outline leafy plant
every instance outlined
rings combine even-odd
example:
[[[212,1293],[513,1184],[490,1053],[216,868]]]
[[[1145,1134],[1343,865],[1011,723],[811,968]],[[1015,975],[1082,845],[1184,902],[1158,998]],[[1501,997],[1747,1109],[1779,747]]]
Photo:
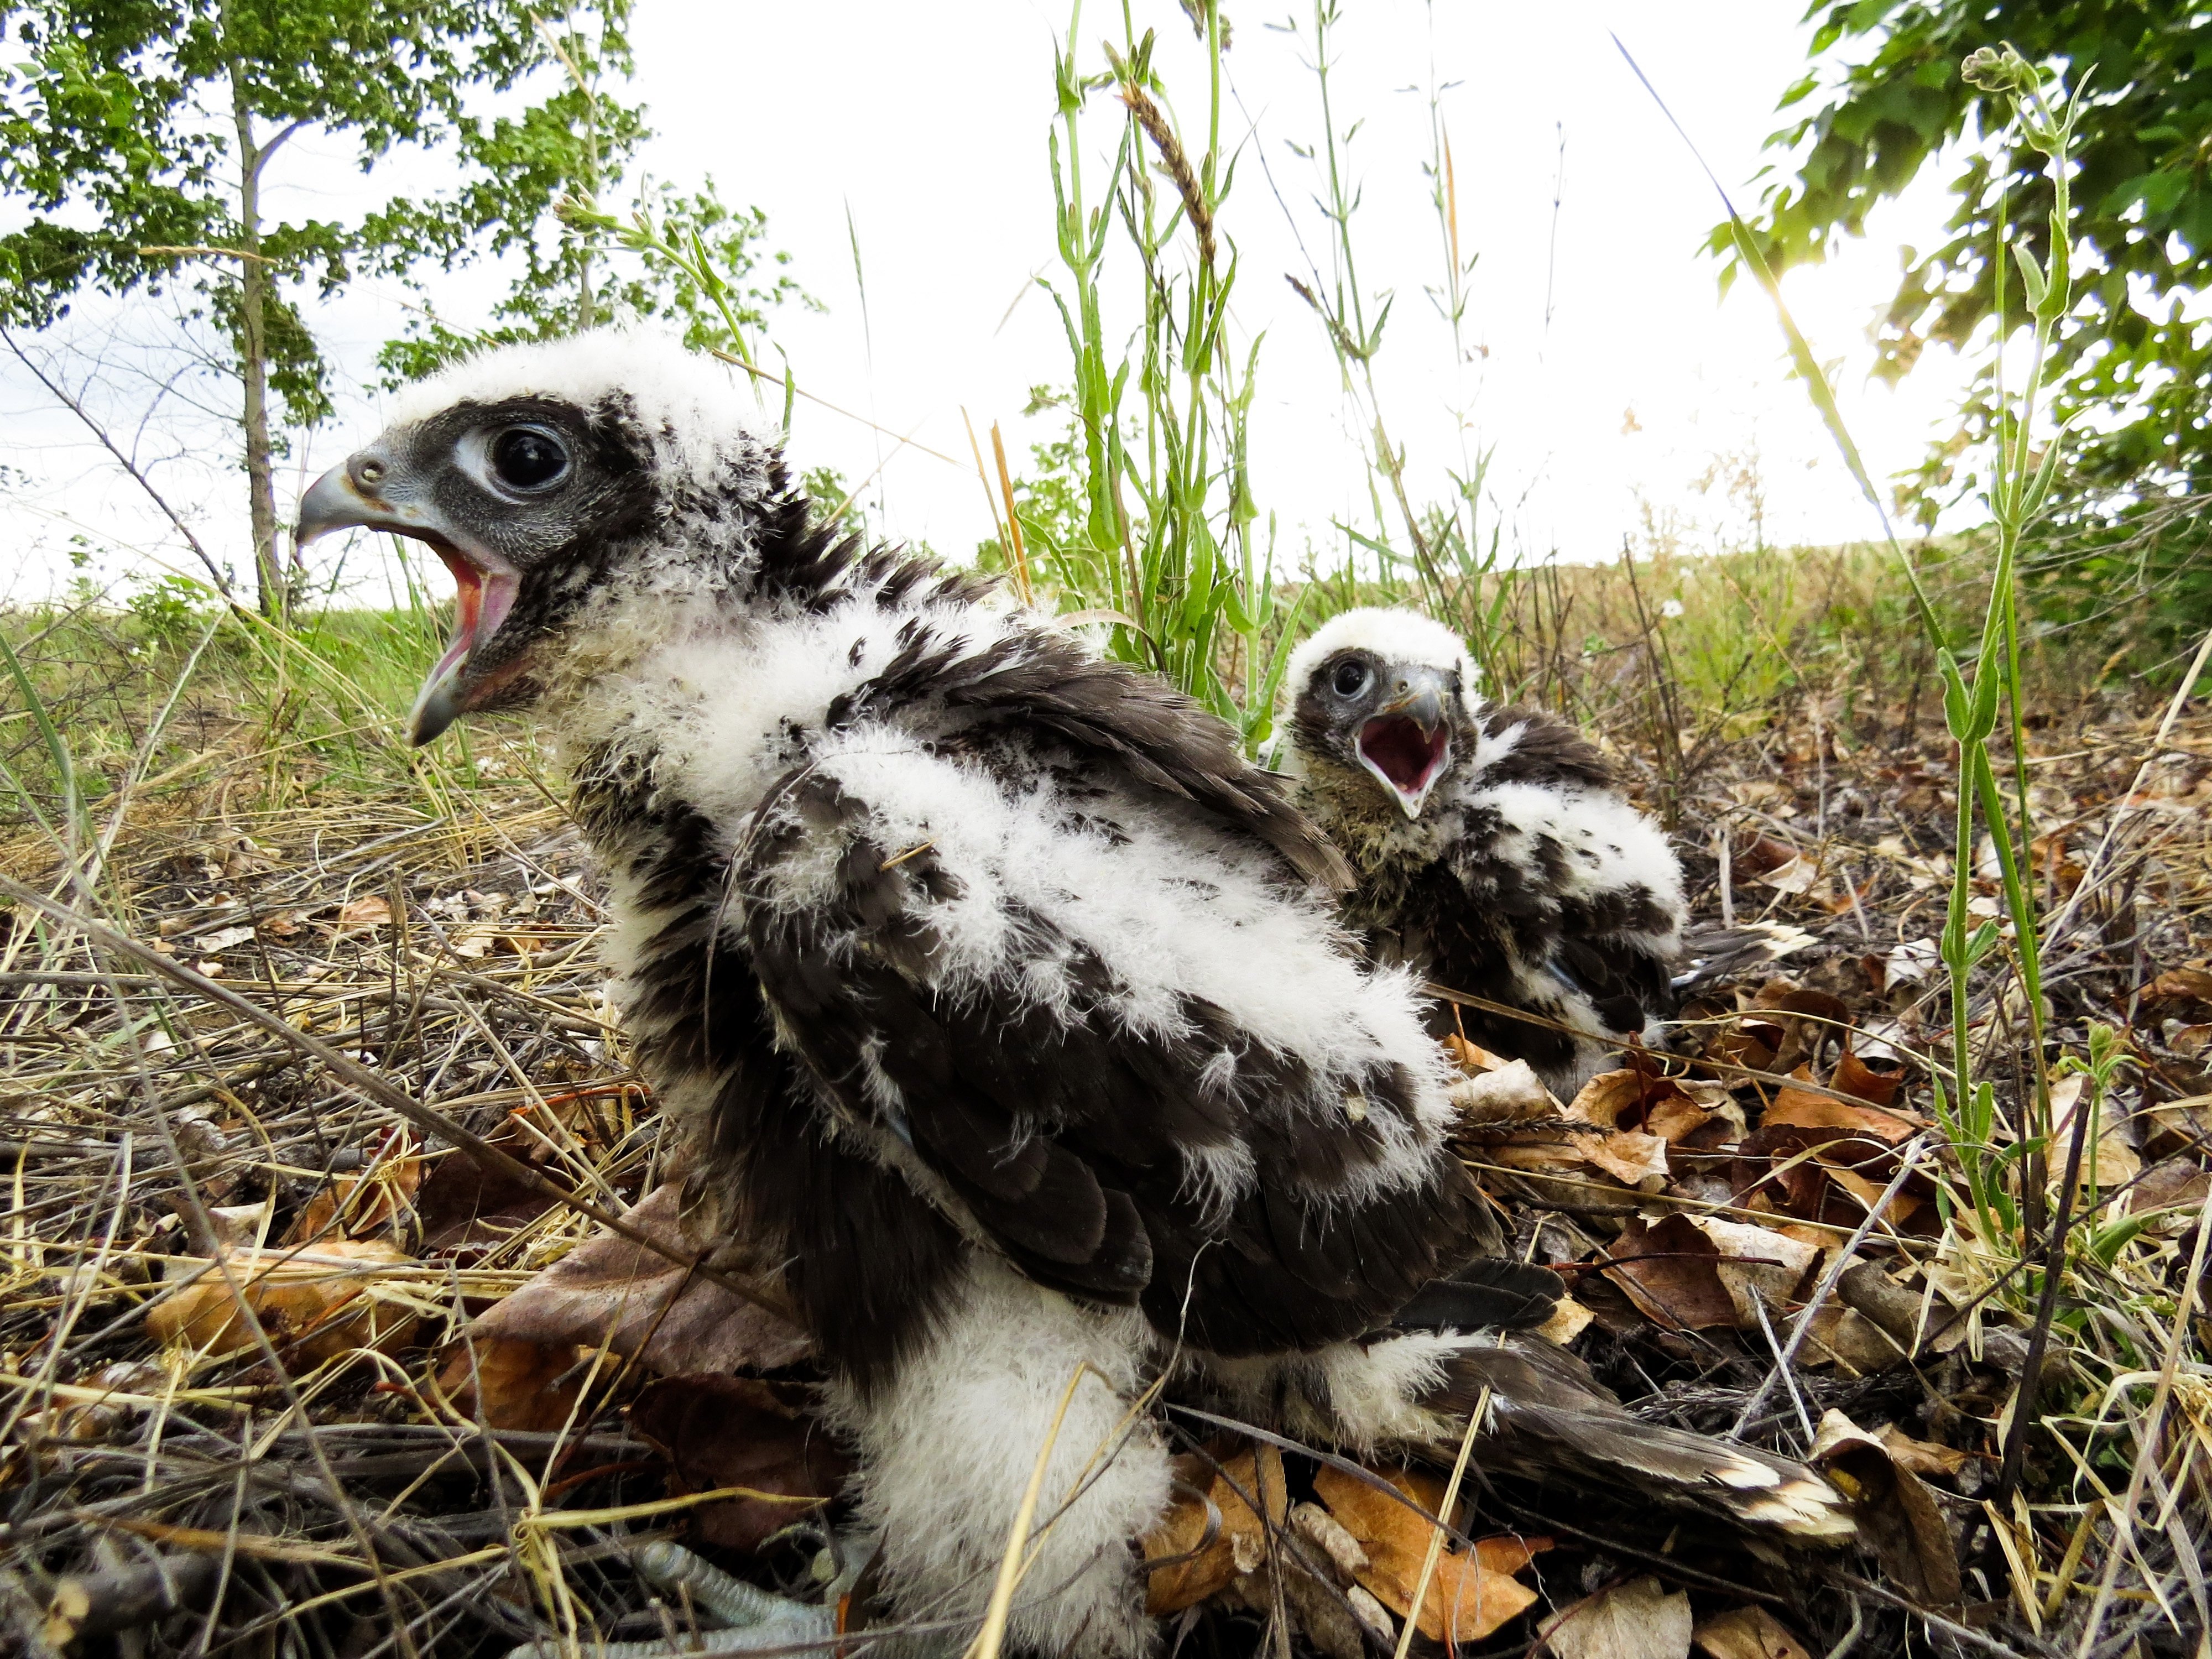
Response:
[[[1774,270],[1818,258],[1941,158],[1959,157],[1948,239],[1911,256],[1877,333],[1877,372],[1893,380],[1908,373],[1931,344],[1964,351],[2002,325],[2002,244],[2021,245],[2045,264],[2056,256],[2044,233],[2057,186],[2028,128],[2013,119],[2010,91],[1965,79],[1953,67],[1987,39],[2009,40],[2031,64],[2070,64],[2078,82],[2094,65],[2099,94],[2073,112],[2071,229],[2077,246],[2064,327],[2054,331],[2046,397],[2063,423],[2037,556],[2024,562],[2062,617],[2087,621],[2124,614],[2160,646],[2212,619],[2212,586],[2200,554],[2212,485],[2212,352],[2189,301],[2212,282],[2212,191],[2201,142],[2212,106],[2212,64],[2202,52],[2203,17],[2176,0],[2089,0],[2060,8],[2016,0],[1971,8],[1922,0],[1821,1],[1809,50],[1820,60],[1858,40],[1872,49],[1832,76],[1814,69],[1784,94],[1783,109],[1812,108],[1768,141],[1796,158],[1770,184],[1751,228],[1762,258]],[[2007,416],[1995,354],[1984,350],[1957,441],[1934,445],[1909,485],[1915,511],[1927,522],[1944,503],[1996,490],[2002,482],[1977,471]],[[1724,223],[1711,234],[1716,252],[1735,252],[1734,230]]]
[[[1155,34],[1137,35],[1126,11],[1121,46],[1106,46],[1107,70],[1085,76],[1077,62],[1083,8],[1076,0],[1065,42],[1054,53],[1059,125],[1048,143],[1062,278],[1048,285],[1063,322],[1073,363],[1073,412],[1081,431],[1082,524],[1063,558],[1102,577],[1114,654],[1157,670],[1235,725],[1254,747],[1271,735],[1274,700],[1296,631],[1297,605],[1279,618],[1271,547],[1259,545],[1247,461],[1248,420],[1260,342],[1236,343],[1229,313],[1238,265],[1221,218],[1233,184],[1234,160],[1221,149],[1223,26],[1216,0],[1191,10],[1207,50],[1206,143],[1194,155],[1165,104],[1165,89],[1152,66]],[[1091,94],[1111,89],[1121,105],[1121,130],[1105,180],[1094,198],[1085,188],[1083,115]],[[1136,318],[1133,348],[1109,349],[1107,319],[1121,272],[1127,272],[1127,304]],[[1172,194],[1158,185],[1146,155],[1155,156]]]

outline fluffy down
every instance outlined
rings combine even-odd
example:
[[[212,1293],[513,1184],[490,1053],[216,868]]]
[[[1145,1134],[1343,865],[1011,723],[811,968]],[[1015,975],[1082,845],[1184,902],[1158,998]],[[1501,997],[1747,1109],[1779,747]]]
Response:
[[[373,525],[420,537],[514,601],[482,638],[465,624],[428,703],[438,715],[533,704],[568,757],[578,818],[608,871],[624,1017],[642,1067],[697,1143],[704,1187],[775,1253],[833,1371],[835,1417],[860,1455],[861,1524],[881,1540],[893,1617],[972,1625],[1060,1398],[1082,1374],[1047,1468],[1047,1507],[1066,1505],[1012,1630],[1026,1651],[1120,1659],[1150,1644],[1131,1549],[1166,1500],[1167,1454],[1138,1404],[1155,1382],[1307,1400],[1313,1423],[1355,1443],[1455,1434],[1457,1364],[1474,1332],[1540,1322],[1559,1291],[1553,1275],[1499,1258],[1495,1220],[1445,1143],[1445,1082],[1408,965],[1369,967],[1335,921],[1345,861],[1212,716],[963,574],[823,535],[719,370],[635,337],[601,336],[483,357],[409,398],[396,425],[310,491],[302,526]],[[514,433],[563,465],[501,471]]]

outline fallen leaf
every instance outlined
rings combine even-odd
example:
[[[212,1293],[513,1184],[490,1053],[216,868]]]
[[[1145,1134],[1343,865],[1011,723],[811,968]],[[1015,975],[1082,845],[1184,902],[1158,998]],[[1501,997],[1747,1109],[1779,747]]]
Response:
[[[742,1485],[769,1496],[739,1498],[704,1506],[694,1513],[696,1534],[705,1543],[740,1552],[754,1551],[772,1534],[819,1511],[841,1493],[851,1473],[851,1461],[805,1407],[811,1395],[805,1386],[710,1373],[658,1379],[644,1390],[629,1413],[632,1427],[665,1451],[676,1474],[675,1494]]]
[[[1899,1343],[1877,1323],[1856,1310],[1832,1303],[1823,1305],[1815,1315],[1801,1358],[1808,1365],[1833,1361],[1850,1374],[1870,1376],[1887,1371],[1909,1357]]]
[[[1584,1084],[1564,1114],[1569,1119],[1608,1130],[1617,1127],[1624,1112],[1639,1113],[1644,1097],[1644,1078],[1632,1068],[1599,1073]]]
[[[2166,970],[2143,988],[2141,1000],[2147,1004],[2191,1001],[2212,1004],[2212,971],[2195,967],[2182,967]]]
[[[1794,855],[1787,862],[1753,878],[1759,882],[1790,896],[1802,896],[1810,891],[1819,881],[1820,872],[1818,864],[1800,855]]]
[[[1557,1103],[1526,1060],[1516,1060],[1495,1068],[1462,1078],[1452,1084],[1446,1093],[1464,1123],[1472,1125],[1533,1121],[1556,1115],[1559,1109]]]
[[[1763,1304],[1771,1320],[1784,1304],[1792,1299],[1820,1255],[1820,1248],[1789,1237],[1781,1231],[1706,1217],[1683,1218],[1712,1244],[1717,1255],[1715,1271],[1735,1311],[1735,1324],[1745,1329],[1759,1328],[1758,1304]]]
[[[254,938],[256,930],[251,926],[240,926],[218,929],[199,936],[195,942],[198,949],[212,956],[235,947]]]
[[[338,1237],[357,1238],[381,1234],[392,1234],[395,1244],[412,1210],[412,1201],[425,1179],[424,1164],[404,1130],[397,1132],[397,1143],[366,1158],[364,1174],[343,1176],[315,1193],[287,1231],[285,1243],[312,1245],[334,1231]]]
[[[404,1346],[419,1324],[419,1313],[409,1301],[377,1289],[375,1268],[410,1264],[404,1254],[384,1241],[332,1242],[311,1250],[225,1249],[222,1260],[240,1288],[235,1295],[219,1268],[171,1296],[149,1306],[145,1316],[146,1330],[157,1340],[214,1354],[244,1348],[253,1343],[246,1310],[250,1308],[282,1358],[296,1368],[311,1367],[358,1348],[373,1347],[388,1352]]]
[[[545,1432],[561,1429],[569,1419],[591,1367],[580,1362],[577,1346],[570,1343],[541,1344],[488,1337],[457,1343],[437,1377],[437,1387],[465,1417],[495,1429]]]
[[[1648,1181],[1663,1182],[1668,1173],[1668,1143],[1657,1136],[1635,1132],[1621,1132],[1605,1136],[1581,1135],[1571,1137],[1571,1143],[1583,1160],[1629,1185],[1636,1186]]]
[[[1535,1593],[1510,1576],[1552,1544],[1548,1539],[1501,1536],[1476,1541],[1472,1551],[1441,1548],[1415,1623],[1432,1640],[1444,1640],[1448,1620],[1454,1643],[1480,1640],[1535,1603]],[[1401,1620],[1408,1615],[1435,1528],[1419,1513],[1332,1466],[1324,1466],[1315,1476],[1315,1490],[1334,1516],[1359,1543],[1370,1560],[1358,1581]],[[1423,1472],[1377,1470],[1392,1486],[1433,1515],[1443,1504],[1443,1482]]]
[[[2151,1166],[2129,1195],[2130,1213],[2138,1216],[2166,1211],[2151,1224],[2155,1231],[2185,1231],[2212,1196],[2212,1172],[2186,1158],[2171,1158]]]
[[[1656,1577],[1647,1577],[1604,1589],[1559,1612],[1543,1622],[1539,1634],[1557,1659],[1688,1659],[1692,1633],[1692,1619],[1686,1593],[1668,1594]]]
[[[534,1275],[471,1326],[471,1333],[486,1338],[547,1345],[595,1346],[604,1340],[612,1352],[664,1375],[774,1370],[796,1363],[812,1351],[805,1334],[765,1310],[627,1238],[599,1233]],[[624,1218],[688,1256],[707,1243],[687,1231],[679,1182],[659,1187]]]
[[[1481,1047],[1455,1033],[1446,1035],[1443,1039],[1443,1045],[1460,1069],[1471,1075],[1504,1069],[1514,1062],[1504,1057]]]
[[[422,1234],[419,1249],[425,1256],[445,1255],[497,1246],[550,1208],[555,1201],[533,1187],[501,1170],[490,1169],[463,1153],[453,1152],[437,1159],[413,1199]],[[542,1144],[524,1143],[511,1127],[503,1124],[489,1138],[490,1144],[527,1161],[532,1152],[543,1152]]]
[[[1534,1328],[1530,1334],[1560,1346],[1568,1345],[1592,1322],[1594,1316],[1590,1310],[1569,1295],[1562,1295],[1555,1304],[1551,1316],[1542,1324]]]
[[[1756,880],[1800,860],[1801,855],[1790,843],[1760,834],[1744,845],[1731,847],[1730,872]]]
[[[1175,1460],[1176,1476],[1181,1487],[1169,1511],[1139,1543],[1147,1562],[1189,1556],[1150,1573],[1146,1613],[1156,1617],[1194,1606],[1228,1587],[1240,1576],[1257,1571],[1267,1560],[1268,1527],[1247,1500],[1256,1497],[1273,1525],[1279,1526],[1287,1514],[1287,1491],[1279,1451],[1263,1446],[1224,1457],[1191,1453]]]
[[[1674,1213],[1649,1226],[1632,1220],[1611,1245],[1603,1276],[1620,1287],[1644,1316],[1668,1328],[1703,1329],[1736,1325],[1735,1304],[1717,1276],[1717,1249],[1686,1217]]]
[[[1829,1082],[1829,1087],[1879,1108],[1891,1105],[1902,1082],[1905,1067],[1896,1058],[1866,1055],[1846,1050],[1839,1059]]]
[[[340,908],[337,918],[339,931],[362,930],[388,927],[392,925],[392,913],[389,899],[380,895],[367,895],[347,902]]]
[[[1973,1460],[1971,1453],[1909,1437],[1894,1424],[1885,1424],[1873,1432],[1898,1467],[1922,1476],[1953,1477]]]
[[[1880,1440],[1862,1430],[1840,1411],[1830,1409],[1820,1420],[1810,1458],[1850,1499],[1861,1538],[1873,1547],[1887,1574],[1901,1591],[1926,1606],[1953,1606],[1960,1600],[1962,1588],[1955,1547],[1934,1492]]]
[[[1904,941],[1890,950],[1883,960],[1883,989],[1886,993],[1901,984],[1919,984],[1929,979],[1942,966],[1940,948],[1933,939]]]
[[[1696,1628],[1692,1636],[1697,1647],[1711,1659],[1812,1659],[1811,1652],[1800,1639],[1763,1607],[1747,1606],[1720,1613]]]

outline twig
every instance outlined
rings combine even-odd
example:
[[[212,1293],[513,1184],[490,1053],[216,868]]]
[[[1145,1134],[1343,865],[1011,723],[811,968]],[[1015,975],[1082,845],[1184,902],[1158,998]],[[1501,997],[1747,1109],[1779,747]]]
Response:
[[[84,408],[82,403],[58,384],[34,360],[26,354],[7,329],[0,326],[0,341],[33,375],[51,395],[70,410],[146,495],[189,546],[208,572],[216,589],[228,601],[233,597],[229,580],[192,531],[141,470],[112,441],[103,426]]]
[[[427,1132],[446,1139],[480,1164],[598,1223],[621,1237],[707,1279],[795,1326],[803,1323],[794,1306],[771,1288],[743,1283],[661,1242],[641,1228],[574,1194],[444,1115],[413,1099],[371,1070],[311,1034],[303,1032],[214,980],[5,876],[0,876],[0,893],[62,925],[82,931],[91,942],[141,963],[204,999],[216,1002],[320,1062],[345,1084]]]

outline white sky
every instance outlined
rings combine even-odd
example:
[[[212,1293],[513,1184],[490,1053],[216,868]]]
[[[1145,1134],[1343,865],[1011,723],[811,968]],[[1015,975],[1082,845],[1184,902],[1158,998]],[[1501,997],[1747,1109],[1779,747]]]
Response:
[[[1704,536],[1742,534],[1741,515],[1692,483],[1718,454],[1758,450],[1772,541],[1855,539],[1872,525],[1800,387],[1785,379],[1782,340],[1765,299],[1747,281],[1723,302],[1700,242],[1720,210],[1711,186],[1608,40],[1617,31],[1744,208],[1780,90],[1803,70],[1797,6],[1772,0],[1595,0],[1572,6],[1356,0],[1335,34],[1338,123],[1364,120],[1349,159],[1364,198],[1354,225],[1363,288],[1396,294],[1381,362],[1385,416],[1409,453],[1417,497],[1441,493],[1458,453],[1451,407],[1463,397],[1477,443],[1496,446],[1491,481],[1510,546],[1526,557],[1610,558],[1650,504],[1700,522]],[[963,407],[982,435],[999,420],[1018,471],[1036,435],[1018,416],[1030,385],[1070,380],[1066,337],[1033,273],[1058,277],[1045,143],[1053,112],[1052,50],[1066,11],[1016,0],[640,1],[635,88],[659,132],[644,167],[683,186],[710,171],[731,203],[757,203],[823,313],[787,308],[772,329],[806,389],[952,457],[968,455]],[[1264,26],[1290,14],[1235,1],[1224,139],[1244,149],[1222,228],[1242,256],[1235,319],[1245,342],[1264,333],[1252,426],[1255,495],[1291,563],[1307,541],[1340,547],[1331,517],[1367,517],[1361,437],[1314,319],[1283,280],[1327,253],[1311,164],[1292,151],[1321,134],[1306,12],[1297,37]],[[1894,287],[1901,243],[1931,244],[1944,217],[1939,179],[1929,178],[1827,266],[1792,273],[1784,291],[1819,355],[1843,361],[1838,391],[1862,447],[1878,474],[1911,465],[1949,409],[1963,370],[1936,351],[1897,392],[1867,380],[1867,325]],[[0,356],[0,445],[37,483],[0,497],[16,598],[52,588],[71,532],[91,536],[112,573],[158,538],[143,505],[13,360]],[[794,462],[881,477],[885,528],[963,555],[991,526],[975,475],[802,402],[791,440]],[[339,420],[302,446],[289,492],[374,432],[380,398],[363,388],[374,345],[402,326],[399,294],[363,283],[340,306],[309,308],[349,386]],[[242,569],[241,487],[224,463],[235,431],[162,414],[139,438],[164,489]],[[1443,259],[1425,175],[1431,76],[1445,83],[1464,250],[1478,252],[1468,338],[1487,349],[1456,381],[1446,328],[1423,289],[1440,281]],[[281,158],[270,211],[332,214],[366,199],[334,149],[300,141]],[[1170,0],[1131,0],[1163,42],[1159,58],[1187,137],[1204,131],[1203,53]],[[87,307],[72,337],[163,338],[157,312]],[[118,352],[140,368],[101,394],[109,416],[134,430],[152,388],[146,354]],[[460,323],[480,318],[496,289],[481,273],[453,283],[441,307]],[[1095,70],[1120,10],[1092,0],[1082,18],[1082,64]],[[1119,139],[1118,106],[1097,95],[1084,129],[1093,149]],[[868,283],[865,330],[846,224],[849,210]]]

